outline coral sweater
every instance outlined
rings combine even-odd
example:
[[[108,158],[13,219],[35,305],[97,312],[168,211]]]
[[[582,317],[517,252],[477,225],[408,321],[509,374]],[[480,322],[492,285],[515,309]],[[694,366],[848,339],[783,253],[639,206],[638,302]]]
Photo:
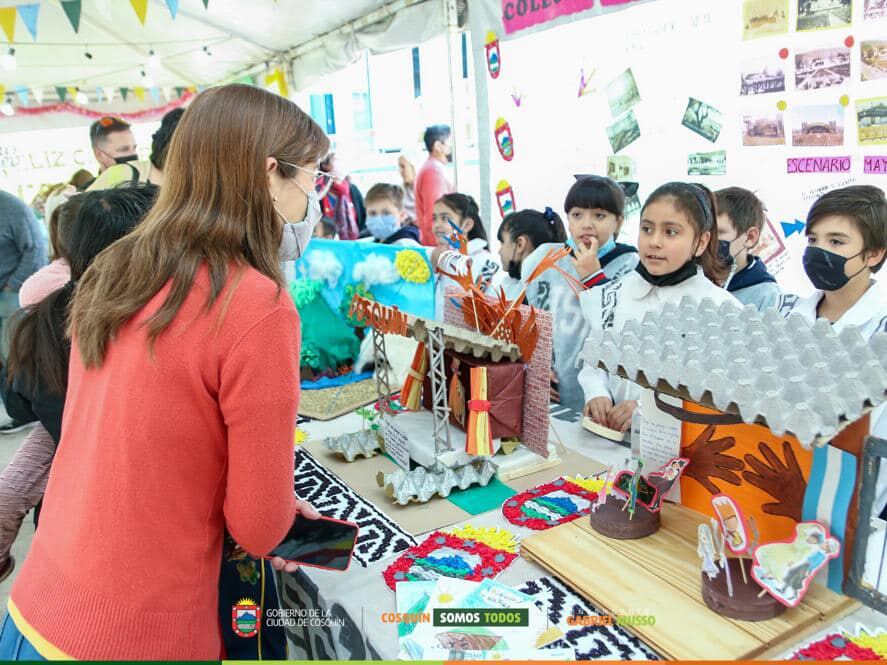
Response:
[[[280,543],[295,517],[293,482],[293,435],[299,392],[299,319],[289,295],[255,270],[243,269],[239,281],[232,274],[212,309],[205,311],[210,279],[204,266],[172,325],[158,339],[151,359],[143,322],[160,307],[169,290],[168,284],[122,328],[110,344],[102,368],[85,370],[74,338],[61,442],[51,471],[40,526],[10,595],[23,620],[47,642],[75,659],[218,660],[222,645],[218,621],[218,585],[224,527],[247,552],[264,555]]]

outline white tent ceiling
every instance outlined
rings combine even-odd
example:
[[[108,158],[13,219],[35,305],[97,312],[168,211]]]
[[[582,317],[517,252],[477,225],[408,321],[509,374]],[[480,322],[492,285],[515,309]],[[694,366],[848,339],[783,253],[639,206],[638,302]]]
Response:
[[[316,39],[344,25],[368,15],[391,5],[401,7],[414,2],[379,0],[210,0],[206,10],[200,0],[180,0],[177,17],[173,20],[164,0],[149,0],[146,19],[143,26],[128,0],[83,0],[79,33],[75,33],[59,2],[55,0],[41,0],[35,42],[21,20],[17,18],[14,44],[17,66],[14,71],[0,71],[0,82],[10,91],[19,86],[46,88],[47,100],[52,98],[56,86],[79,86],[93,97],[97,86],[128,87],[147,86],[140,72],[145,71],[151,85],[167,87],[209,84],[229,79],[253,66],[282,58],[289,49]],[[149,53],[152,49],[161,58],[159,67],[148,68]],[[0,8],[38,0],[0,0]],[[208,47],[211,56],[205,55],[203,48]],[[84,55],[87,51],[92,54],[91,60]]]

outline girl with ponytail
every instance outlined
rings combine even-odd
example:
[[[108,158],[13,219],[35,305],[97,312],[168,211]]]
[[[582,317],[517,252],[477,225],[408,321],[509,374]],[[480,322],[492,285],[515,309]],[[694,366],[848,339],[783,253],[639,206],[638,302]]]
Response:
[[[714,196],[706,187],[692,183],[672,182],[658,187],[647,200],[642,210],[638,241],[640,261],[636,269],[619,279],[583,292],[580,299],[584,316],[593,330],[621,329],[625,322],[632,319],[641,320],[648,311],[658,312],[665,303],[679,303],[686,295],[698,301],[707,298],[718,304],[728,301],[740,306],[734,297],[719,286],[725,278],[728,268],[718,255],[717,210]],[[627,431],[640,394],[640,387],[598,368],[586,364],[578,375],[585,397],[585,414],[601,425],[622,432]]]

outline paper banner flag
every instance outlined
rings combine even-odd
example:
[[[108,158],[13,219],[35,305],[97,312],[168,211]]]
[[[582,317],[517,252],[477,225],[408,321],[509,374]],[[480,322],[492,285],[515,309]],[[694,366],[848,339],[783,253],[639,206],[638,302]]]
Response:
[[[285,75],[282,69],[277,67],[265,74],[264,84],[267,89],[276,85],[276,92],[283,97],[288,97],[288,86]]]
[[[78,91],[77,92],[77,88],[76,88],[72,86],[67,86],[66,91],[67,95],[73,100],[76,96]]]
[[[180,98],[183,94],[185,92],[185,88],[183,87],[175,87],[174,89],[177,98]]]
[[[126,100],[130,90],[128,87],[121,87],[119,90],[122,98],[125,102]]]
[[[7,38],[10,43],[14,42],[14,38],[16,18],[16,7],[7,7],[5,8],[0,8],[0,24]]]
[[[22,106],[29,106],[29,100],[28,89],[23,86],[19,86],[15,89],[19,99]]]
[[[187,91],[191,93],[192,94],[196,94],[197,92],[197,87],[193,85],[187,87]]]
[[[96,99],[98,103],[101,103],[102,99],[105,97],[105,93],[103,88],[99,86],[97,87],[96,88]]]
[[[38,4],[25,4],[17,6],[18,14],[34,40],[37,40],[37,22],[40,5]]]
[[[44,97],[44,92],[42,88],[36,87],[31,89],[31,93],[35,100],[38,104],[42,104]]]
[[[168,102],[172,99],[172,96],[173,92],[172,88],[167,86],[162,88],[162,93],[165,101]]]
[[[55,90],[58,97],[61,102],[65,102],[68,92],[65,87],[56,87]]]
[[[130,3],[136,14],[141,24],[144,25],[146,17],[147,7],[147,0],[130,0]]]
[[[0,98],[1,96],[2,98],[5,93],[6,89],[5,85],[0,84]]]
[[[177,14],[179,4],[179,0],[166,0],[166,4],[169,10],[172,19],[175,19]]]
[[[145,91],[144,87],[138,86],[133,89],[133,91],[136,97],[139,101],[144,101],[145,97]]]
[[[115,90],[113,87],[109,87],[105,89],[105,93],[107,100],[108,103],[112,103],[114,101],[115,95]]]
[[[208,4],[209,0],[202,0],[203,4],[205,9],[208,9]]]
[[[203,84],[197,86],[197,93],[202,92],[207,89],[207,86]]]
[[[76,34],[79,31],[79,27],[81,12],[81,0],[61,0],[61,4],[64,11]]]
[[[149,93],[152,99],[155,104],[159,104],[160,98],[160,91],[158,87],[154,86],[149,89]]]

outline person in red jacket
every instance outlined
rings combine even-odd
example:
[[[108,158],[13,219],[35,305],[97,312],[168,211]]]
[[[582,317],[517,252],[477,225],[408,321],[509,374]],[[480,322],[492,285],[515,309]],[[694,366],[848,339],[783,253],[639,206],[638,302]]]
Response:
[[[281,542],[298,512],[315,519],[317,511],[294,497],[292,439],[299,396],[299,318],[283,283],[278,257],[284,224],[319,219],[320,209],[314,186],[319,161],[329,150],[328,140],[314,121],[289,100],[249,85],[227,85],[198,94],[180,121],[166,161],[166,181],[153,208],[137,229],[101,253],[78,282],[70,314],[71,356],[61,438],[46,492],[39,530],[11,591],[0,639],[0,657],[142,660],[216,660],[221,653],[218,601],[219,566],[225,529],[249,555],[264,556]],[[274,558],[276,569],[293,572],[297,566]]]
[[[448,177],[446,166],[452,159],[451,130],[447,125],[435,125],[427,128],[424,135],[424,141],[429,156],[417,173],[414,184],[416,216],[416,224],[419,228],[421,245],[433,247],[437,245],[438,240],[433,230],[433,206],[441,197],[454,191],[453,186]]]

